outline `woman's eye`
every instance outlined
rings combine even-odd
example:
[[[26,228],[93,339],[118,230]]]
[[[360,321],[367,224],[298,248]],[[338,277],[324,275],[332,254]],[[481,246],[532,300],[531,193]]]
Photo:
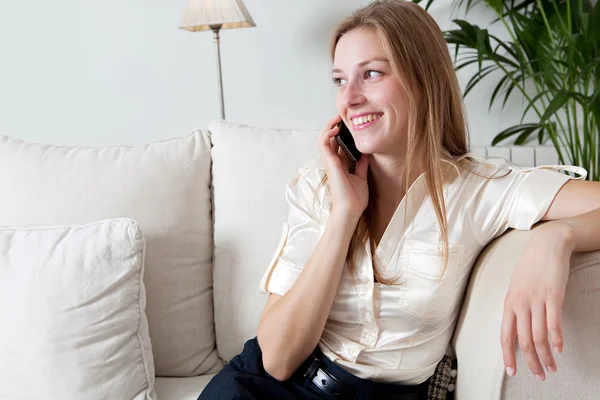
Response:
[[[332,80],[335,85],[340,86],[346,83],[346,80],[342,78],[337,77],[333,77]]]
[[[378,71],[372,70],[368,70],[367,72],[366,70],[365,76],[371,78],[376,77],[382,75],[382,73]]]

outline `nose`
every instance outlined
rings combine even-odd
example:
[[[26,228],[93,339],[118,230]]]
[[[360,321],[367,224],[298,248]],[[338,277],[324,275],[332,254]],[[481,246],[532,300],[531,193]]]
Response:
[[[365,97],[361,86],[353,81],[349,81],[346,86],[344,92],[344,101],[347,108],[352,108],[365,102]]]

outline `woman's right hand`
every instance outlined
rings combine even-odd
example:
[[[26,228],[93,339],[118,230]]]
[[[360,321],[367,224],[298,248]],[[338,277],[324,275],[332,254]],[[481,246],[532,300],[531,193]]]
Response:
[[[336,117],[328,121],[327,124],[319,137],[319,146],[327,172],[329,185],[332,198],[332,212],[338,213],[347,216],[358,218],[362,215],[368,204],[369,192],[367,180],[368,162],[368,155],[363,154],[360,160],[356,163],[354,174],[348,172],[351,161],[345,154],[336,141],[335,136],[339,131],[337,125],[341,120],[341,116],[337,115]]]

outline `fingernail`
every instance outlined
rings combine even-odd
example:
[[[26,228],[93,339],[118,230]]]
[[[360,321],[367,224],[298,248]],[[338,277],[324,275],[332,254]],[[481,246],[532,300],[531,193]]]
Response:
[[[556,371],[555,367],[551,366],[547,366],[547,370],[550,372],[552,372],[552,373]]]
[[[555,347],[554,349],[555,353],[559,353],[558,354],[562,353],[562,349],[558,347]]]
[[[543,375],[537,374],[535,375],[535,379],[541,382],[545,380],[544,379]]]
[[[509,367],[507,367],[506,370],[507,375],[512,376],[510,377],[514,376],[515,372],[513,368]]]

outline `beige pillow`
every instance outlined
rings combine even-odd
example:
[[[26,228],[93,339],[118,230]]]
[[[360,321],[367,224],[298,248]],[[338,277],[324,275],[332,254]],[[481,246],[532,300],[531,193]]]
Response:
[[[157,376],[190,376],[218,370],[222,366],[215,349],[212,297],[212,237],[210,191],[210,141],[207,133],[195,132],[189,136],[135,146],[79,147],[62,147],[30,143],[0,135],[0,225],[20,226],[84,224],[99,220],[120,217],[132,218],[140,224],[146,239],[145,285],[147,292],[147,313]]]
[[[221,121],[215,121],[209,125],[212,141],[215,223],[215,247],[214,276],[215,320],[219,355],[225,360],[229,360],[241,351],[245,341],[255,336],[259,320],[268,296],[261,293],[260,282],[275,253],[282,234],[282,225],[286,220],[288,205],[285,198],[286,184],[297,175],[301,166],[305,166],[312,160],[318,161],[320,154],[317,144],[318,130],[289,130],[257,128]]]
[[[0,314],[2,321],[0,332],[0,398],[5,399],[91,400],[102,399],[155,399],[153,358],[146,316],[144,312],[146,301],[143,281],[144,269],[144,238],[138,225],[128,218],[102,221],[80,226],[28,228],[0,228]]]

